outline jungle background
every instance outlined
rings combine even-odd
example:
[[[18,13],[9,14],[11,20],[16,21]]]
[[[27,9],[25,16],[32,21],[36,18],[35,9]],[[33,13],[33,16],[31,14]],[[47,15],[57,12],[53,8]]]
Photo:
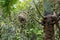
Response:
[[[35,1],[35,4],[34,4],[33,0],[0,0],[0,40],[32,40],[33,38],[34,40],[43,40],[43,37],[44,37],[44,32],[43,32],[43,28],[44,26],[40,24],[35,19],[37,19],[38,21],[41,21],[42,20],[41,16],[39,15],[42,14],[44,16],[43,10],[44,11],[44,7],[43,6],[44,4],[43,4],[43,0],[34,0]],[[53,3],[51,4],[52,10],[54,10],[54,8],[56,13],[60,13],[60,1],[59,0],[50,0],[49,2]],[[24,22],[22,23],[19,21],[19,18],[18,18],[19,14],[21,14],[21,13],[25,15],[27,15],[25,17],[27,21],[27,22]],[[58,35],[58,29],[56,29],[56,27],[55,27],[55,40],[58,40],[59,37],[58,36],[60,36]],[[39,9],[40,12],[40,14],[38,13],[38,10],[37,11],[35,5],[36,4],[37,7]],[[36,18],[34,19],[34,18]],[[23,25],[25,25],[23,26]]]

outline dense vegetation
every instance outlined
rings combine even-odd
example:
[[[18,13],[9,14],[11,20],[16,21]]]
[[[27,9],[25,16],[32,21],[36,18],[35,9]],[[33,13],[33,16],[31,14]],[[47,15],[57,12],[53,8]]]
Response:
[[[38,21],[41,21],[43,19],[41,17],[40,14],[42,14],[44,16],[44,12],[43,13],[44,9],[43,9],[44,7],[43,7],[43,0],[34,0],[35,1],[35,4],[34,3],[33,0],[0,0],[0,40],[33,40],[34,39],[34,40],[43,40],[43,37],[44,37],[44,32],[43,32],[43,28],[44,26],[43,26],[37,22],[35,19],[37,19]],[[51,6],[52,6],[52,10],[56,11],[56,13],[60,13],[60,1],[57,2],[57,0],[56,1],[50,1],[52,4]],[[27,22],[21,23],[18,17],[21,14],[27,15],[25,17],[26,18]],[[55,39],[58,40],[58,33],[57,33],[57,30],[55,26],[56,33],[55,34],[57,34],[55,35]],[[38,10],[36,9],[37,6]],[[39,9],[40,13],[38,12]],[[55,2],[56,2],[56,3]],[[36,5],[35,5],[36,4]]]

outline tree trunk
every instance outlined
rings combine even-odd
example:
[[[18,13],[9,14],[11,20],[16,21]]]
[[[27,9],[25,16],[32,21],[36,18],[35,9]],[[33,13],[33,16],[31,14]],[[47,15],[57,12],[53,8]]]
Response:
[[[44,26],[44,40],[55,40],[54,33],[54,22],[53,24],[54,20],[53,18],[55,17],[50,16],[46,16],[44,20],[42,21]]]
[[[44,0],[44,13],[45,19],[43,20],[44,30],[44,40],[55,40],[54,33],[54,24],[52,24],[53,19],[52,19],[50,15],[52,15],[53,14],[51,6],[51,3],[47,1],[50,1],[48,0]]]

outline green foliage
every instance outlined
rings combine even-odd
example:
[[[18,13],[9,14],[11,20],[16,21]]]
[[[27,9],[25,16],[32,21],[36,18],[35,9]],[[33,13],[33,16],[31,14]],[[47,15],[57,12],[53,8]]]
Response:
[[[12,10],[11,11],[11,6],[16,3],[17,0],[0,0],[0,5],[3,12],[3,16],[6,17],[10,15]]]
[[[43,40],[43,35],[44,37],[43,33],[44,34],[43,30],[43,26],[37,23],[34,19],[35,18],[40,21],[41,21],[42,18],[41,18],[39,13],[38,13],[32,0],[26,0],[20,1],[22,0],[0,0],[0,7],[2,10],[2,16],[0,16],[0,40],[33,40],[31,39],[38,40]],[[28,17],[28,21],[25,25],[20,22],[19,23],[18,16],[21,12],[22,13],[29,15],[26,17]],[[35,0],[37,1],[33,0],[35,1],[38,8],[41,14],[43,15],[43,1],[41,0],[37,0],[39,1]]]

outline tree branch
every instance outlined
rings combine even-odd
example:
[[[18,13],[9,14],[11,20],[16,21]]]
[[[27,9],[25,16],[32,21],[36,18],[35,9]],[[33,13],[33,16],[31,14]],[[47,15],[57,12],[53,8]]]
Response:
[[[34,1],[34,0],[33,1],[33,2],[39,14],[42,18],[44,18],[41,14],[39,10]]]

